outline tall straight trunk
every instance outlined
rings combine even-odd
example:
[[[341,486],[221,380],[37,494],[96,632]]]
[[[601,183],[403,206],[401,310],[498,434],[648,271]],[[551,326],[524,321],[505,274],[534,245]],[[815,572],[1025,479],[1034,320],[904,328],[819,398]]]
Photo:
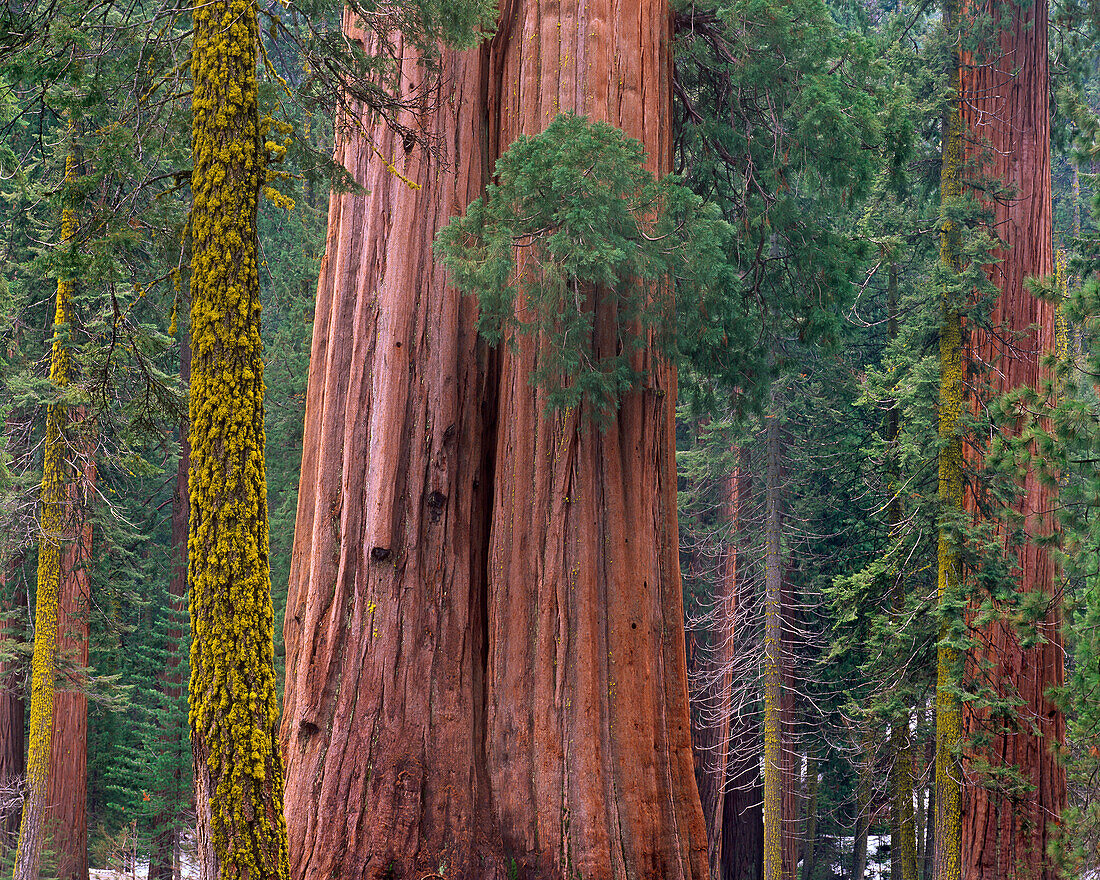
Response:
[[[489,571],[488,766],[506,847],[522,872],[537,876],[703,878],[707,876],[706,830],[694,776],[689,722],[677,532],[674,411],[676,372],[649,347],[633,355],[634,365],[650,378],[644,387],[624,395],[618,414],[601,431],[586,409],[548,413],[544,393],[528,380],[541,359],[540,340],[524,336],[516,350],[503,352]],[[649,170],[662,176],[671,166],[671,18],[664,0],[622,4],[608,0],[544,2],[505,0],[491,54],[490,153],[495,158],[519,136],[538,134],[557,113],[571,111],[619,126],[647,150]],[[596,358],[616,355],[621,323],[609,291],[595,289],[589,297],[594,316],[591,342]]]
[[[736,625],[738,613],[738,591],[745,586],[738,581],[740,575],[738,539],[747,484],[746,472],[741,465],[744,456],[737,452],[739,464],[723,482],[724,497],[722,527],[729,535],[721,563],[721,579],[715,604],[710,651],[707,658],[706,687],[698,712],[700,719],[697,730],[693,734],[697,760],[697,779],[707,830],[709,870],[711,878],[718,878],[722,859],[725,801],[729,791],[728,774],[731,762],[731,729],[733,706]]]
[[[942,295],[939,352],[940,387],[938,413],[938,433],[941,445],[938,466],[938,496],[942,508],[938,539],[937,564],[938,603],[943,610],[958,602],[961,573],[957,538],[951,518],[959,516],[963,506],[963,460],[960,421],[962,416],[964,388],[962,323],[958,304],[947,291]],[[957,686],[957,651],[948,639],[950,623],[946,614],[941,622],[937,652],[934,880],[961,880],[962,862],[962,772],[958,755],[962,740],[961,708],[954,691]],[[946,209],[961,196],[961,171],[963,159],[963,125],[959,105],[953,102],[942,123],[941,203]],[[947,272],[960,271],[959,232],[945,209],[940,234],[940,260]],[[952,54],[955,82],[959,82],[959,0],[944,0],[944,19],[954,46]]]
[[[279,750],[264,454],[263,375],[256,221],[259,192],[264,179],[264,143],[259,120],[256,66],[259,38],[253,0],[212,0],[195,7],[193,15],[192,81],[191,344],[188,577],[192,636],[189,700],[197,822],[197,856],[201,880],[238,877],[284,880],[288,877],[286,830],[283,815],[283,772]]]
[[[766,420],[765,605],[764,696],[764,774],[763,797],[764,849],[764,880],[782,880],[783,856],[782,838],[783,808],[781,745],[782,741],[781,723],[782,582],[782,564],[781,539],[782,517],[780,502],[780,433],[778,416],[775,411],[775,394],[773,390],[771,407]]]
[[[863,759],[858,767],[857,775],[855,827],[854,831],[851,876],[852,880],[865,880],[868,851],[868,842],[871,814],[871,804],[873,777],[872,751],[870,736],[865,732],[862,737]]]
[[[815,869],[815,856],[817,833],[819,778],[818,759],[811,751],[807,754],[806,765],[806,795],[804,803],[805,821],[802,837],[803,857],[801,875],[801,880],[812,880]]]
[[[25,796],[13,875],[15,880],[38,880],[41,852],[46,832],[47,794],[51,750],[58,643],[59,599],[63,574],[63,547],[66,524],[71,521],[69,505],[65,407],[58,403],[50,403],[47,409],[42,482],[40,496],[40,520],[29,734]],[[50,383],[55,391],[62,391],[70,382],[71,355],[67,344],[74,288],[71,278],[59,277],[57,287],[50,370]],[[76,233],[77,224],[75,212],[67,204],[62,213],[61,240],[68,243]],[[71,153],[66,158],[66,184],[72,183],[75,175],[75,160]]]
[[[172,568],[168,592],[173,614],[183,610],[187,593],[189,498],[188,475],[191,460],[186,421],[179,428],[180,450],[171,509]],[[164,808],[157,821],[158,831],[150,846],[148,880],[175,880],[179,875],[178,824],[180,813],[180,801],[188,797],[182,776],[182,754],[172,764],[172,770],[160,794],[164,799]],[[182,656],[184,630],[174,626],[166,632],[168,654],[161,678],[162,691],[169,705],[175,705],[183,695]],[[184,383],[190,382],[190,350],[189,339],[185,332],[181,332],[180,353],[180,376]],[[161,736],[168,750],[178,749],[181,739],[170,725]]]
[[[735,723],[734,743],[731,747],[732,757],[722,826],[723,840],[720,880],[762,880],[764,847],[763,792],[760,775],[759,757],[762,745],[758,723],[752,718],[739,717]]]
[[[405,124],[440,143],[441,156],[404,144],[392,129],[380,124],[361,136],[352,125],[340,125],[336,157],[366,192],[332,194],[326,252],[319,282],[306,408],[302,470],[285,627],[287,670],[281,740],[287,763],[287,818],[294,877],[339,878],[504,877],[502,849],[488,814],[489,792],[485,764],[486,555],[492,452],[491,359],[476,334],[477,304],[448,285],[430,250],[436,231],[481,194],[485,178],[485,53],[444,51],[438,81]],[[411,91],[426,76],[410,49],[404,49],[404,86]]]
[[[781,799],[782,875],[785,880],[798,880],[798,863],[801,857],[803,809],[802,778],[802,755],[796,738],[797,718],[796,688],[794,678],[794,634],[798,628],[794,590],[790,575],[793,567],[789,558],[788,564],[783,567],[780,615],[781,624],[780,669],[781,688],[780,707],[781,778],[782,795]]]
[[[3,812],[0,816],[0,851],[6,852],[14,846],[19,829],[21,812],[17,795],[21,794],[25,769],[24,737],[25,733],[24,664],[13,658],[0,662],[0,795],[3,799]],[[0,559],[0,613],[4,614],[0,622],[0,636],[6,652],[26,641],[26,595],[21,585],[17,585],[18,570],[22,562],[22,550],[9,559]]]
[[[917,880],[917,856],[915,818],[913,803],[914,778],[910,734],[910,713],[906,711],[891,719],[890,751],[892,756],[891,771],[892,800],[891,867],[892,880]],[[886,438],[891,447],[891,497],[888,509],[889,524],[892,536],[897,537],[902,527],[902,507],[900,499],[900,479],[896,462],[899,421],[898,405],[896,399],[891,404],[887,417]],[[898,283],[899,269],[896,262],[891,262],[888,280],[888,335],[891,341],[896,339],[898,331]],[[896,618],[905,614],[906,595],[905,581],[896,568],[891,572],[895,579],[893,604]]]
[[[970,157],[985,175],[1008,187],[1009,195],[992,203],[994,231],[1003,244],[986,270],[999,293],[990,318],[991,330],[975,326],[969,336],[966,354],[972,362],[996,366],[988,375],[987,394],[994,396],[1024,387],[1040,391],[1049,374],[1041,361],[1054,350],[1055,305],[1035,297],[1025,286],[1025,278],[1053,273],[1049,106],[1048,14],[1045,0],[1029,4],[979,3],[995,28],[988,58],[966,58],[960,74],[960,101]],[[969,659],[971,674],[985,676],[986,663],[992,671],[992,687],[1016,702],[1014,729],[1006,731],[982,707],[972,704],[965,721],[967,736],[983,732],[993,737],[981,755],[997,769],[1014,767],[1022,783],[1014,793],[983,786],[981,777],[969,786],[962,835],[963,873],[967,880],[1050,880],[1060,875],[1048,852],[1066,797],[1065,773],[1055,754],[1065,740],[1064,716],[1047,691],[1064,683],[1060,604],[1054,592],[1054,563],[1048,549],[1037,540],[1054,532],[1053,491],[1031,467],[1024,478],[1015,511],[1021,516],[1026,540],[1006,550],[1018,568],[1018,592],[1049,596],[1046,616],[1038,623],[1038,643],[1026,648],[1011,621],[994,622],[979,634],[981,645]],[[979,516],[978,500],[968,494],[968,511]],[[971,464],[980,467],[981,449],[973,449]]]
[[[48,779],[46,823],[52,849],[56,852],[58,880],[88,880],[87,826],[87,692],[83,674],[88,662],[90,591],[89,567],[92,556],[92,524],[86,514],[97,477],[90,438],[82,436],[70,444],[70,449],[79,452],[80,472],[68,485],[68,501],[70,522],[66,524],[66,539],[63,548],[58,614],[58,650],[61,666],[72,670],[68,680],[63,678],[54,698],[53,729]],[[70,421],[76,430],[88,430],[83,414],[78,412]]]

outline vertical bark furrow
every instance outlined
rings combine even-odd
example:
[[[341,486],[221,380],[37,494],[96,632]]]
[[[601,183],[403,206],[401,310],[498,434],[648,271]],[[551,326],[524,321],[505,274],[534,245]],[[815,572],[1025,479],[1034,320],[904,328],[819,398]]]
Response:
[[[990,318],[991,332],[975,325],[969,336],[967,354],[973,363],[992,366],[984,393],[992,396],[1023,387],[1040,390],[1047,375],[1042,358],[1055,350],[1055,305],[1033,296],[1025,287],[1026,278],[1053,274],[1049,102],[1048,15],[1045,1],[1032,4],[988,5],[995,32],[985,57],[970,58],[961,75],[960,102],[969,137],[969,157],[982,172],[1005,186],[1007,193],[992,202],[993,230],[1003,243],[987,270],[999,293]],[[1054,595],[1054,565],[1047,549],[1034,540],[1055,530],[1051,489],[1041,484],[1032,467],[1023,482],[1017,510],[1022,516],[1026,543],[1006,550],[1016,558],[1019,592],[1040,592],[1052,598],[1048,613],[1039,624],[1040,643],[1025,650],[1012,624],[996,622],[980,634],[983,643],[967,664],[972,675],[980,675],[983,664],[993,671],[990,685],[998,692],[1020,698],[1014,730],[995,732],[988,754],[995,766],[1016,768],[1023,786],[1016,794],[989,790],[978,777],[970,780],[962,839],[963,875],[968,878],[1050,880],[1059,874],[1047,855],[1055,822],[1065,804],[1065,777],[1054,753],[1065,737],[1064,718],[1046,690],[1062,685],[1064,678],[1059,606]],[[986,710],[973,706],[964,721],[968,735],[989,729],[992,720]],[[967,448],[971,466],[981,467],[981,451]],[[967,496],[968,510],[978,515],[978,499]]]
[[[694,783],[688,719],[672,464],[674,372],[639,352],[635,365],[654,376],[647,388],[626,395],[618,414],[602,434],[587,411],[547,414],[544,393],[529,386],[528,377],[540,362],[540,341],[526,337],[503,356],[490,570],[489,767],[506,846],[523,868],[540,877],[576,872],[587,878],[706,876],[705,832]],[[646,146],[650,171],[665,173],[670,161],[668,90],[669,16],[664,3],[542,2],[508,3],[489,66],[502,78],[490,115],[500,127],[494,158],[521,134],[537,135],[558,113],[572,111],[619,126]],[[586,302],[595,311],[592,345],[597,357],[615,353],[619,318],[607,292],[589,289]],[[561,802],[560,819],[542,817],[540,804]],[[562,594],[556,615],[530,616],[526,609],[553,607]],[[565,680],[565,700],[555,703],[555,676]],[[569,643],[570,652],[557,652],[558,639]]]
[[[491,877],[502,872],[500,853],[488,819],[488,793],[481,764],[483,713],[485,511],[490,483],[485,435],[493,411],[484,404],[490,359],[476,335],[476,305],[447,286],[430,250],[435,231],[481,193],[484,163],[484,78],[482,53],[443,53],[442,69],[418,112],[408,111],[402,121],[440,146],[441,156],[405,146],[392,130],[363,116],[369,135],[342,128],[335,156],[368,193],[333,195],[327,249],[318,289],[299,507],[286,626],[288,670],[281,739],[287,759],[288,825],[294,876],[358,877]],[[428,75],[408,48],[403,51],[403,87],[409,92]]]

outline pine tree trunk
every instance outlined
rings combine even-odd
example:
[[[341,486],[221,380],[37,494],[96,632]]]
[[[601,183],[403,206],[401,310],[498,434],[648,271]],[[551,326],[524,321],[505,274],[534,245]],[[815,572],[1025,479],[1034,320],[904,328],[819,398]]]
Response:
[[[1006,185],[1012,195],[993,203],[994,230],[1004,244],[987,270],[999,293],[988,331],[976,326],[969,336],[967,355],[973,362],[995,365],[988,378],[988,395],[998,395],[1022,387],[1040,390],[1049,373],[1041,361],[1054,350],[1055,305],[1033,296],[1025,287],[1025,278],[1053,274],[1047,2],[1025,5],[983,4],[998,30],[988,59],[967,58],[960,77],[960,98],[970,155],[984,174]],[[1033,539],[1053,533],[1053,493],[1031,468],[1023,481],[1021,498],[1016,507],[1029,540],[1010,550],[1019,566],[1018,591],[1051,597],[1047,615],[1039,624],[1040,644],[1024,649],[1011,622],[995,622],[980,634],[982,646],[970,660],[971,674],[987,677],[982,664],[993,664],[992,687],[1018,700],[1016,730],[996,730],[982,757],[997,767],[1016,767],[1023,785],[1013,794],[984,787],[979,777],[969,786],[962,835],[963,875],[969,880],[1052,880],[1060,875],[1047,853],[1066,798],[1065,773],[1054,754],[1066,739],[1063,712],[1046,693],[1064,683],[1060,604],[1054,593],[1054,563],[1048,551]],[[965,717],[967,736],[990,730],[989,713],[978,706]],[[976,499],[968,496],[968,510],[978,515]],[[981,464],[978,450],[972,464]]]
[[[171,509],[171,533],[173,564],[168,591],[173,613],[183,610],[187,594],[189,499],[188,477],[190,461],[187,423],[180,425],[180,452]],[[148,880],[174,880],[178,874],[178,823],[180,815],[179,804],[190,795],[184,789],[182,756],[172,763],[173,770],[160,794],[165,798],[165,806],[156,823],[158,830],[151,844]],[[173,626],[166,633],[169,654],[161,680],[162,691],[169,706],[177,704],[183,694],[182,655],[183,630]],[[190,348],[188,336],[181,331],[180,354],[181,381],[190,382]],[[171,726],[161,736],[166,748],[173,750],[178,747],[180,738]]]
[[[61,577],[58,613],[58,649],[60,666],[71,671],[67,681],[64,676],[55,694],[47,793],[46,824],[51,846],[57,857],[59,880],[88,880],[87,827],[87,685],[83,678],[88,662],[90,591],[89,567],[92,556],[92,524],[85,514],[94,491],[97,474],[89,438],[83,436],[70,445],[71,450],[81,447],[81,474],[68,485],[68,503],[70,522],[66,524],[66,539],[62,550]],[[76,413],[70,422],[78,432],[84,420],[83,413]]]
[[[851,876],[852,880],[865,880],[868,851],[868,839],[871,815],[872,777],[873,770],[869,737],[865,732],[863,739],[863,759],[858,768],[856,799],[856,823],[854,832]]]
[[[807,791],[805,801],[805,823],[803,837],[803,856],[801,876],[802,880],[812,880],[815,869],[815,856],[817,833],[819,776],[817,757],[811,753],[807,755],[806,768]]]
[[[773,390],[773,400],[766,421],[766,432],[765,597],[764,714],[764,771],[763,804],[764,842],[764,880],[782,880],[783,856],[782,838],[783,808],[781,749],[781,720],[782,572],[780,486],[780,437]]]
[[[525,336],[516,350],[503,353],[489,576],[488,764],[506,848],[530,877],[706,878],[706,832],[693,772],[688,708],[678,547],[674,453],[675,371],[648,349],[634,355],[635,365],[652,378],[646,387],[625,395],[619,412],[602,431],[585,409],[548,414],[544,393],[528,382],[540,358],[539,341]],[[522,134],[538,134],[558,112],[572,111],[619,126],[645,145],[650,171],[664,175],[671,163],[671,20],[666,3],[656,0],[636,3],[506,0],[491,56],[490,155],[497,156]],[[595,312],[592,345],[597,356],[616,354],[620,323],[611,295],[595,289],[589,297]]]
[[[263,375],[256,224],[258,197],[264,178],[264,145],[258,112],[256,69],[258,38],[255,5],[249,0],[212,0],[194,9],[192,128],[192,217],[190,438],[188,571],[192,634],[190,708],[200,879],[239,877],[285,880],[289,876],[283,806],[283,774],[278,742],[264,454]]]
[[[441,73],[420,114],[404,121],[442,144],[441,157],[404,145],[391,129],[379,125],[366,139],[342,127],[335,157],[368,192],[332,194],[327,246],[319,284],[307,400],[302,473],[285,628],[287,674],[281,737],[287,761],[287,817],[294,877],[419,879],[427,874],[486,880],[504,875],[500,841],[488,816],[489,792],[485,764],[486,553],[492,469],[491,361],[476,332],[476,303],[448,285],[430,250],[436,231],[482,193],[486,153],[482,139],[485,111],[484,52],[443,53]],[[408,53],[404,81],[409,90],[426,76]]]
[[[715,604],[710,650],[707,657],[706,688],[698,710],[700,722],[692,737],[697,759],[696,774],[707,830],[710,877],[717,880],[722,863],[723,824],[728,786],[728,773],[731,763],[731,728],[733,705],[736,624],[738,612],[738,590],[745,586],[739,583],[739,550],[736,544],[741,528],[741,516],[747,485],[746,474],[739,465],[724,481],[723,490],[725,495],[721,526],[728,536],[721,564],[721,581]]]
[[[21,810],[19,805],[23,787],[25,767],[24,737],[25,733],[24,665],[14,658],[0,663],[0,796],[3,800],[3,809],[0,813],[0,853],[5,853],[15,845],[20,823]],[[7,651],[26,641],[25,591],[17,583],[17,573],[22,561],[22,551],[9,560],[0,560],[0,596],[3,602],[0,635]]]
[[[739,715],[734,724],[731,766],[729,772],[728,792],[725,801],[722,828],[723,835],[721,880],[762,880],[764,843],[763,806],[763,789],[760,776],[759,758],[762,748],[759,726],[753,717]]]

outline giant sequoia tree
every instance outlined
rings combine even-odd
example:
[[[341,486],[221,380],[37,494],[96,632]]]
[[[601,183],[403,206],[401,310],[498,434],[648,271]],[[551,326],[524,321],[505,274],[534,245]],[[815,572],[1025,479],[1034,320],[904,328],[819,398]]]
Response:
[[[1055,306],[1030,292],[1024,280],[1053,274],[1047,3],[984,4],[994,30],[986,45],[960,64],[959,97],[967,154],[976,169],[1004,189],[990,201],[994,232],[1000,243],[988,272],[997,294],[987,322],[974,321],[966,340],[968,363],[986,369],[987,392],[974,406],[976,413],[997,394],[1014,394],[1023,401],[1043,389],[1044,357],[1054,351]],[[1019,590],[1035,608],[1035,600],[1046,603],[1032,633],[1023,632],[1005,617],[980,629],[980,646],[968,657],[969,676],[1014,705],[1009,716],[975,702],[966,717],[967,733],[985,743],[978,754],[974,782],[966,792],[961,845],[964,878],[1054,878],[1058,872],[1049,859],[1049,845],[1066,796],[1064,771],[1055,754],[1065,738],[1064,717],[1048,690],[1061,685],[1064,677],[1060,611],[1054,588],[1054,563],[1042,539],[1053,530],[1052,491],[1032,466],[1022,478],[1014,514],[1022,534],[1013,538],[1001,531]],[[1002,428],[1011,436],[1023,421],[1024,403]],[[968,511],[981,516],[984,500],[972,491],[967,498]],[[981,465],[981,454],[969,455],[972,467]]]
[[[518,136],[538,134],[558,113],[571,110],[621,127],[646,145],[650,172],[669,170],[670,21],[666,4],[652,1],[623,9],[606,2],[547,7],[519,0],[503,4],[496,38],[481,50],[443,54],[434,80],[411,44],[398,43],[404,90],[424,97],[402,122],[439,148],[435,156],[385,126],[343,127],[336,156],[369,193],[334,195],[314,332],[299,508],[286,622],[287,684],[282,739],[287,765],[291,857],[296,874],[348,877],[494,876],[705,877],[705,831],[692,771],[677,546],[673,429],[674,373],[645,343],[629,356],[647,386],[627,393],[602,430],[585,406],[552,412],[531,377],[549,355],[542,339],[529,334],[497,359],[475,337],[476,303],[449,287],[430,250],[435,231],[482,193],[484,171]],[[588,344],[597,357],[614,357],[626,328],[613,296],[596,285],[577,290],[590,317]]]

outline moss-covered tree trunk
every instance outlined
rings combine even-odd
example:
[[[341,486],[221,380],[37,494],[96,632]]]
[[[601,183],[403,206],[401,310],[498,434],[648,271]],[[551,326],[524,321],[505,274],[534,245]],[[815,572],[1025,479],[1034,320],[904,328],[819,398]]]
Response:
[[[58,646],[58,621],[64,539],[68,513],[68,493],[69,473],[65,433],[66,409],[60,402],[51,402],[47,408],[39,518],[40,522],[29,728],[25,796],[13,875],[16,880],[37,880],[45,834]],[[70,382],[71,360],[69,334],[74,286],[71,278],[61,275],[57,287],[49,380],[55,392],[62,392]],[[75,212],[67,204],[62,214],[61,237],[63,242],[71,242],[77,227]],[[66,183],[72,182],[76,163],[71,155],[66,160]]]
[[[87,827],[87,683],[83,678],[83,669],[88,665],[90,592],[89,566],[92,558],[92,524],[87,512],[94,493],[97,474],[91,437],[74,435],[89,430],[82,411],[74,411],[70,423],[74,437],[69,446],[70,455],[79,465],[80,474],[74,474],[68,485],[68,506],[61,566],[61,577],[58,608],[58,642],[59,662],[62,672],[54,698],[53,728],[47,791],[47,831],[56,860],[58,880],[88,880]]]
[[[318,290],[306,410],[302,473],[285,629],[287,669],[282,740],[287,762],[287,816],[294,876],[338,878],[504,877],[500,843],[488,816],[489,792],[484,760],[486,615],[485,600],[493,415],[486,391],[492,377],[487,349],[476,334],[476,302],[448,285],[430,250],[436,231],[481,194],[485,176],[485,52],[444,53],[436,83],[402,122],[440,145],[439,156],[402,142],[401,136],[362,113],[369,137],[341,126],[335,157],[367,192],[332,194],[327,244]],[[411,50],[404,50],[403,87],[410,92],[428,77]]]
[[[257,202],[264,175],[264,149],[257,107],[256,55],[259,40],[253,0],[212,0],[194,8],[192,159],[192,216],[190,439],[188,573],[192,633],[190,715],[196,796],[198,861],[202,880],[236,877],[271,880],[288,877],[286,834],[283,816],[283,773],[278,744],[264,456],[263,377],[256,230]]]
[[[938,410],[938,432],[941,443],[938,466],[938,494],[941,507],[937,560],[938,598],[941,610],[940,642],[937,651],[935,805],[934,852],[933,877],[937,880],[961,880],[961,833],[962,815],[960,751],[962,735],[961,709],[955,691],[957,687],[957,650],[949,638],[951,616],[959,614],[960,564],[956,524],[951,519],[960,515],[963,505],[963,466],[961,428],[964,389],[962,325],[958,304],[947,291],[942,295],[939,352],[940,388]],[[947,273],[959,272],[959,231],[949,217],[948,210],[961,194],[961,172],[963,153],[963,127],[958,103],[954,101],[944,117],[942,133],[941,202],[944,209],[940,235],[940,260]],[[958,82],[959,3],[955,0],[944,0],[944,19],[955,48],[953,53],[954,81]]]
[[[1047,2],[978,5],[991,18],[995,32],[987,58],[967,58],[960,77],[960,97],[968,156],[984,174],[1006,187],[1009,194],[992,202],[993,230],[1003,244],[987,270],[999,293],[990,318],[991,331],[976,326],[967,339],[967,356],[972,362],[995,366],[986,377],[986,391],[991,397],[1024,387],[1038,391],[1049,376],[1042,359],[1055,350],[1055,305],[1035,297],[1025,286],[1025,278],[1053,274]],[[1047,547],[1036,540],[1053,532],[1053,493],[1032,467],[1024,477],[1016,510],[1021,517],[1026,540],[1008,550],[1017,569],[1018,591],[1049,596],[1046,615],[1038,622],[1038,643],[1026,648],[1011,621],[996,622],[979,633],[979,646],[968,659],[971,676],[982,675],[993,688],[1016,702],[1016,718],[1007,731],[975,702],[965,720],[967,736],[991,732],[993,739],[980,752],[996,769],[1016,768],[1020,785],[998,790],[984,785],[981,772],[968,785],[962,834],[963,876],[970,880],[1051,880],[1059,875],[1047,852],[1066,798],[1065,775],[1055,754],[1066,736],[1063,714],[1047,691],[1064,683],[1060,606],[1054,588],[1054,563]],[[968,510],[979,516],[977,500],[968,495]],[[972,466],[981,465],[981,449],[974,448]]]
[[[624,395],[620,409],[602,431],[585,408],[549,414],[544,393],[529,382],[543,352],[540,340],[525,336],[516,350],[503,352],[489,572],[488,765],[505,843],[524,875],[538,877],[706,878],[706,831],[693,771],[688,708],[677,529],[674,418],[676,372],[648,347],[634,354],[634,365],[651,378],[644,387]],[[650,170],[662,176],[671,166],[671,20],[666,2],[505,0],[491,55],[490,152],[495,158],[521,134],[536,135],[558,113],[571,111],[618,126],[645,146]],[[596,288],[588,300],[594,313],[591,346],[596,357],[615,357],[621,336],[613,295]]]

